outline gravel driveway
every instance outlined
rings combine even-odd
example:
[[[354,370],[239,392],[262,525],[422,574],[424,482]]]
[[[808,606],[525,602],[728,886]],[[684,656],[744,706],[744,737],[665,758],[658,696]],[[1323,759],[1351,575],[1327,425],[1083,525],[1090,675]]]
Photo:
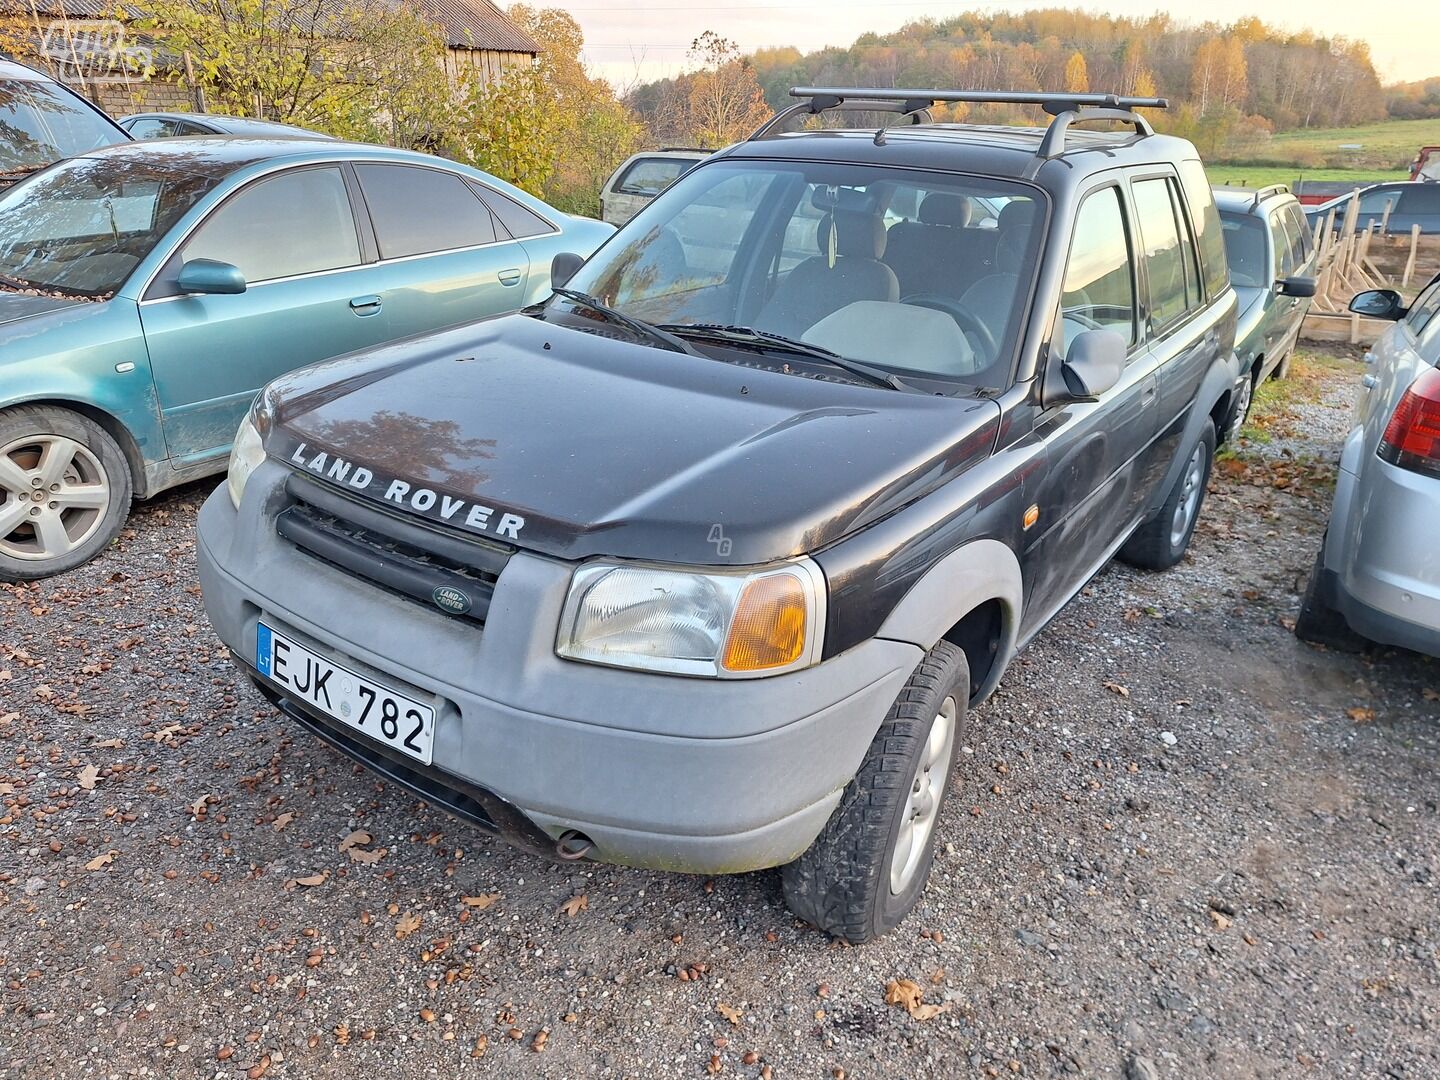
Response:
[[[372,778],[277,717],[237,673],[208,629],[195,582],[192,524],[207,483],[140,507],[119,545],[79,573],[25,587],[0,587],[0,1076],[9,1077],[700,1077],[1326,1077],[1440,1078],[1440,664],[1409,654],[1336,655],[1299,645],[1287,628],[1321,533],[1357,363],[1311,353],[1283,389],[1270,383],[1238,455],[1220,462],[1190,558],[1167,575],[1108,568],[1014,664],[997,696],[968,721],[960,782],[942,822],[942,850],[921,908],[889,939],[853,949],[797,924],[784,910],[774,874],[705,880],[607,867],[552,866],[519,854]]]

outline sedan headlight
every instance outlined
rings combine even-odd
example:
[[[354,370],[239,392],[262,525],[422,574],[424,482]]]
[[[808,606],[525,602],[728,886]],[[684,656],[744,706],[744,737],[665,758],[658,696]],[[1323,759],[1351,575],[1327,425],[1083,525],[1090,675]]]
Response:
[[[227,475],[227,487],[234,507],[239,508],[245,486],[251,474],[265,459],[262,437],[262,428],[268,428],[269,415],[261,396],[242,421],[237,431],[230,456]]]
[[[826,585],[818,565],[804,559],[778,567],[758,570],[686,570],[645,564],[599,561],[583,566],[574,574],[561,619],[556,648],[561,657],[614,666],[696,676],[739,678],[776,674],[808,666],[818,659],[823,641]]]

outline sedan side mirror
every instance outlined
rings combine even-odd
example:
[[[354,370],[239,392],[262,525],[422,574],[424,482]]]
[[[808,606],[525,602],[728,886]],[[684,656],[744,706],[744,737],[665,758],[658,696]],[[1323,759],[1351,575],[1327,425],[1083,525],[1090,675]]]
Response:
[[[585,261],[583,257],[573,252],[560,252],[553,257],[551,265],[551,287],[564,287],[581,267]]]
[[[177,281],[177,287],[182,294],[240,294],[247,290],[247,282],[241,270],[232,264],[210,259],[196,259],[183,263]]]
[[[1316,296],[1317,286],[1317,279],[1310,277],[1291,277],[1278,280],[1276,286],[1278,292],[1282,295],[1298,298],[1310,298]]]
[[[1349,311],[1368,317],[1393,321],[1400,320],[1407,312],[1402,296],[1394,290],[1386,289],[1375,289],[1361,292],[1354,296],[1349,305]]]
[[[1055,386],[1053,397],[1073,401],[1092,401],[1118,383],[1126,364],[1128,344],[1124,336],[1112,330],[1090,330],[1077,335],[1069,346],[1058,371],[1064,386]]]

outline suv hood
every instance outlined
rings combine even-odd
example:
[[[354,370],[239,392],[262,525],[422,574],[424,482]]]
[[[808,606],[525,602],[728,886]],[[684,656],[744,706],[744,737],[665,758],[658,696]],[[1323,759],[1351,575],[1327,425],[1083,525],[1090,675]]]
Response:
[[[814,551],[899,509],[990,455],[1000,412],[993,401],[899,392],[809,378],[673,353],[514,315],[342,357],[280,378],[265,391],[275,420],[266,440],[267,453],[354,495],[455,529],[569,559],[603,555],[695,564],[754,564]]]

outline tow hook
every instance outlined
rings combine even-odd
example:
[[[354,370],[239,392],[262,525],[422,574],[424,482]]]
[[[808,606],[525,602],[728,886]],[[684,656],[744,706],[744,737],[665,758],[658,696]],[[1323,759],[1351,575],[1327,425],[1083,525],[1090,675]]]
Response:
[[[593,842],[590,838],[575,830],[567,830],[559,836],[555,843],[555,853],[559,859],[567,861],[577,861],[587,856],[594,846]]]

